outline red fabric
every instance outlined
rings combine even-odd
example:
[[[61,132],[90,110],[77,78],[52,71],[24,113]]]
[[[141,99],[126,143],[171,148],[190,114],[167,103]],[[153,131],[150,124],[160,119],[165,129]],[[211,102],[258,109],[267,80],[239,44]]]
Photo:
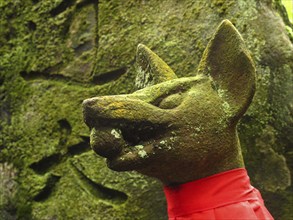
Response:
[[[221,173],[195,181],[186,183],[175,187],[165,186],[164,190],[168,206],[168,210],[169,220],[194,220],[198,219],[202,220],[207,219],[207,220],[220,219],[240,220],[267,219],[271,220],[273,218],[264,205],[264,203],[259,191],[250,185],[250,180],[245,169],[243,168],[239,168]]]

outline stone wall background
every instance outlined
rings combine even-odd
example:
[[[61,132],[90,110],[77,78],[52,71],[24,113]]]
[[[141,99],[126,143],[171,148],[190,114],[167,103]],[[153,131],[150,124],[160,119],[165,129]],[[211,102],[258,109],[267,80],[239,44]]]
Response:
[[[230,19],[242,35],[256,63],[257,69],[257,91],[252,105],[239,126],[239,131],[246,165],[254,185],[260,189],[268,207],[276,219],[291,219],[293,202],[292,174],[293,166],[292,134],[293,92],[292,86],[293,54],[293,28],[279,0],[239,0],[235,1],[215,0],[168,0],[164,1],[152,0],[111,0],[107,1],[89,0],[0,0],[0,129],[1,134],[0,145],[0,215],[7,219],[90,219],[166,219],[165,201],[160,184],[156,181],[133,172],[117,173],[106,168],[104,161],[91,151],[89,145],[89,131],[82,121],[81,102],[86,98],[101,95],[129,93],[134,89],[135,68],[134,64],[136,47],[139,42],[145,44],[163,58],[179,76],[189,76],[195,74],[202,53],[214,30],[224,18]]]

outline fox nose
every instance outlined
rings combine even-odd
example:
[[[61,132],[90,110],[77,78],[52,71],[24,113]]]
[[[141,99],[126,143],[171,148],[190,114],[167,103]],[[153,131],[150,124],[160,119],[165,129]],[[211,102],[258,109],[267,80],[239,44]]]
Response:
[[[97,98],[91,98],[84,100],[82,104],[83,108],[87,108],[92,106],[97,102]]]
[[[83,115],[84,121],[87,126],[91,128],[94,127],[95,123],[97,122],[94,121],[96,121],[94,116],[95,114],[94,106],[97,104],[98,100],[98,98],[91,98],[83,101],[82,105],[83,109]]]

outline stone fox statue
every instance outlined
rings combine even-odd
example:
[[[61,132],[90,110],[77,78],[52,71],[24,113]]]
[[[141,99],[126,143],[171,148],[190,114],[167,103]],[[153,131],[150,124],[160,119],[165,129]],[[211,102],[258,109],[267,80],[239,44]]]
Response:
[[[106,158],[108,167],[116,171],[124,171],[135,170],[141,173],[158,179],[163,183],[168,206],[169,219],[273,219],[265,207],[259,191],[251,186],[245,169],[236,128],[237,123],[252,101],[255,89],[255,67],[240,35],[230,21],[224,20],[219,26],[205,49],[196,76],[178,78],[169,66],[153,52],[142,44],[138,45],[137,52],[137,74],[136,85],[140,89],[131,94],[95,97],[83,101],[83,109],[85,122],[91,129],[91,146],[96,153]]]

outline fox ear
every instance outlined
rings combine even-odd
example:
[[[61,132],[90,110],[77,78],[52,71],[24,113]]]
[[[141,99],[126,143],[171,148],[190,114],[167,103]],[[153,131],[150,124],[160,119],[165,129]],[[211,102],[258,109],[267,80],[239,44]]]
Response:
[[[149,48],[142,44],[139,44],[137,48],[136,62],[137,66],[137,73],[136,82],[135,84],[138,89],[142,89],[142,88],[160,83],[169,80],[174,79],[178,78],[177,77],[171,68],[157,55],[149,49]]]
[[[230,21],[224,20],[219,26],[206,48],[201,59],[198,70],[198,74],[205,74],[211,77],[213,86],[217,91],[220,97],[224,99],[225,105],[228,109],[229,114],[228,117],[232,119],[239,119],[241,116],[247,109],[252,100],[255,89],[255,69],[254,64],[250,55],[244,44],[242,37]]]

